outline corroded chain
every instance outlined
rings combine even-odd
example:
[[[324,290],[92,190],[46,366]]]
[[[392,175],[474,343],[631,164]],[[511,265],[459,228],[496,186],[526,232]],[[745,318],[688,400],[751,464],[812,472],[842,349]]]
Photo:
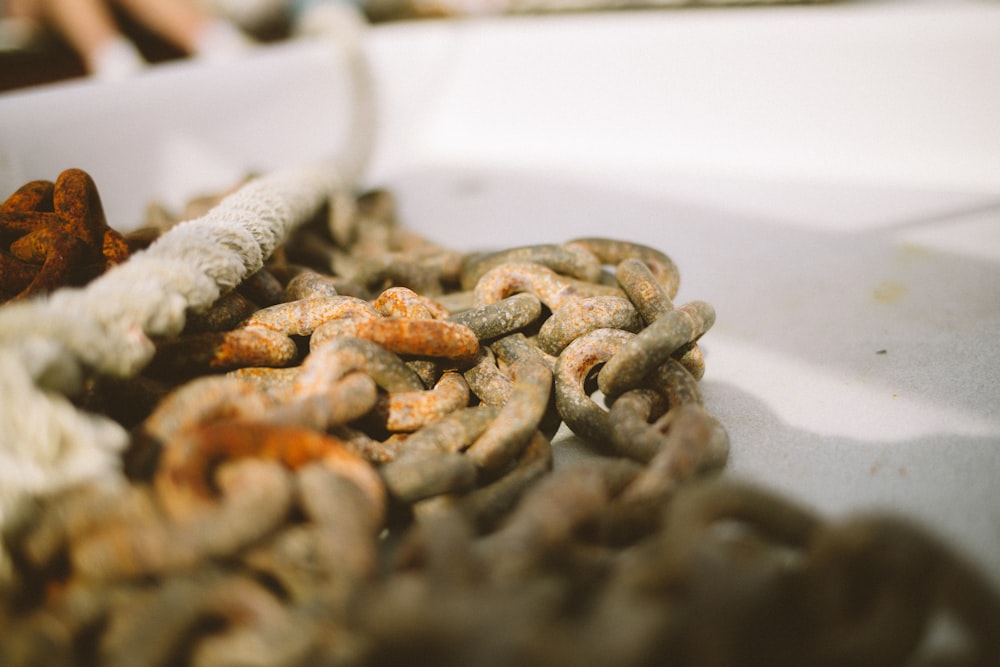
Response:
[[[109,266],[124,261],[129,256],[129,249],[122,235],[108,227],[95,183],[87,173],[79,169],[68,169],[60,174],[56,181],[38,180],[27,183],[0,204],[0,303],[48,293],[59,287],[84,284],[101,273]]]
[[[192,313],[182,336],[159,342],[155,359],[141,376],[127,380],[93,377],[83,406],[107,413],[134,430],[125,464],[130,483],[119,487],[84,485],[38,501],[33,515],[3,536],[18,568],[13,588],[3,591],[0,664],[282,665],[511,664],[580,665],[895,665],[921,658],[932,625],[946,615],[964,631],[949,650],[969,664],[1000,665],[1000,601],[984,577],[920,528],[893,517],[869,516],[833,524],[770,492],[719,478],[730,448],[727,433],[704,407],[698,382],[706,370],[698,341],[715,322],[713,307],[699,300],[675,306],[680,274],[668,255],[640,244],[594,238],[480,254],[462,254],[430,243],[398,224],[390,192],[335,196],[325,217],[297,233],[263,270],[202,313]],[[594,456],[554,468],[552,438],[563,423],[593,446]]]

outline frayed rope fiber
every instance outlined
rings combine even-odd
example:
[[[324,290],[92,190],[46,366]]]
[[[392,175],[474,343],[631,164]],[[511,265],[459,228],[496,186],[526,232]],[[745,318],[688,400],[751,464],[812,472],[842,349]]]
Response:
[[[271,173],[251,180],[202,217],[178,224],[150,246],[82,288],[62,289],[45,298],[0,307],[0,532],[22,517],[25,505],[33,496],[51,493],[83,481],[123,484],[120,456],[130,437],[116,421],[77,409],[69,398],[80,391],[87,372],[126,377],[137,374],[151,359],[155,351],[150,336],[169,337],[181,332],[187,312],[206,309],[221,295],[257,271],[297,226],[313,217],[337,190],[354,186],[367,160],[373,140],[374,108],[372,77],[361,46],[364,23],[344,10],[327,17],[323,39],[345,53],[355,96],[348,108],[352,130],[338,158]],[[0,547],[0,583],[11,572],[6,554]]]

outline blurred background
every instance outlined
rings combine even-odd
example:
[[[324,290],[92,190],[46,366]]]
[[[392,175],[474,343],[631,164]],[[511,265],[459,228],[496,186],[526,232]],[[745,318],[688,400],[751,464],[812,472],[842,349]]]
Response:
[[[232,25],[254,42],[269,44],[292,38],[301,15],[316,5],[344,2],[358,8],[365,19],[374,24],[419,20],[452,19],[470,16],[544,14],[609,11],[676,10],[701,10],[728,7],[830,4],[836,0],[195,0],[200,10]],[[88,76],[86,61],[54,23],[52,15],[63,5],[73,6],[74,0],[8,0],[0,3],[0,92]],[[78,8],[91,3],[102,5],[122,35],[137,48],[142,58],[150,64],[179,60],[189,56],[185,49],[163,37],[157,29],[157,0],[81,0]],[[144,10],[144,20],[137,20],[135,7],[142,7],[148,2],[150,8]]]

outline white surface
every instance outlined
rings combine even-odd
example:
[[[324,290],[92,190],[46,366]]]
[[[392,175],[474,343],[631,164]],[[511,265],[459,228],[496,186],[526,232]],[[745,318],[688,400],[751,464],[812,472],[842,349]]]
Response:
[[[406,52],[382,73],[388,111],[372,180],[389,183],[399,194],[405,222],[448,244],[476,248],[562,241],[580,235],[607,235],[641,241],[669,252],[682,269],[680,300],[705,299],[717,307],[717,326],[702,340],[708,368],[703,384],[706,404],[726,426],[733,442],[729,474],[766,483],[832,516],[883,508],[915,517],[973,556],[1000,584],[1000,495],[993,489],[1000,466],[1000,128],[1000,59],[995,58],[1000,7],[977,4],[852,4],[848,6],[675,12],[477,21],[386,30],[372,46],[377,60]],[[582,448],[573,438],[562,438],[563,458]]]
[[[229,188],[250,172],[263,172],[324,157],[342,143],[349,123],[342,106],[353,103],[342,51],[321,43],[300,42],[276,48],[263,48],[239,62],[206,64],[174,63],[155,67],[129,81],[108,83],[82,80],[0,95],[0,187],[6,194],[30,179],[54,179],[64,168],[77,167],[88,171],[98,183],[109,224],[122,231],[140,227],[147,204],[154,198],[171,207],[179,207],[192,197]]]
[[[1000,25],[1000,5],[979,2],[929,4],[862,2],[814,6],[649,12],[477,20],[414,31],[409,26],[387,27],[372,44],[376,60],[406,52],[386,71],[388,112],[387,162],[442,163],[552,167],[696,170],[752,177],[996,192],[1000,179],[1000,59],[996,55]]]
[[[707,406],[728,427],[733,445],[730,474],[765,482],[833,516],[874,506],[910,514],[946,537],[1000,578],[1000,495],[992,490],[1000,465],[1000,177],[1000,62],[995,56],[1000,7],[982,3],[851,3],[829,7],[665,12],[387,26],[374,31],[370,44],[381,100],[379,142],[369,180],[397,191],[404,223],[455,248],[499,247],[601,234],[648,243],[671,254],[682,270],[680,300],[705,299],[717,307],[717,325],[703,340],[708,369],[703,385]],[[270,168],[338,149],[338,65],[296,48],[260,54],[251,71],[238,65],[225,74],[172,67],[109,95],[86,84],[0,98],[0,162],[15,185],[77,165],[95,173],[114,225],[133,220],[148,197],[178,202],[250,169]]]

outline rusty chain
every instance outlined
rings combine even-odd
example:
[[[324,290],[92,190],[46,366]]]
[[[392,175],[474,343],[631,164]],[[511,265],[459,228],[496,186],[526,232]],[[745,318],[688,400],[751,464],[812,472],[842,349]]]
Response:
[[[713,307],[700,300],[674,306],[680,274],[668,255],[640,244],[593,238],[479,254],[454,252],[423,239],[397,222],[392,193],[378,189],[355,197],[339,193],[323,216],[296,234],[261,271],[201,313],[191,313],[183,335],[158,342],[157,355],[143,374],[129,380],[93,377],[81,406],[108,414],[133,430],[125,486],[83,485],[36,501],[32,515],[3,535],[18,570],[13,585],[2,592],[0,664],[481,665],[876,665],[941,664],[928,637],[945,618],[961,631],[945,657],[961,665],[1000,665],[1000,598],[983,575],[927,532],[894,516],[864,516],[832,523],[769,491],[720,478],[730,448],[726,431],[704,406],[698,383],[706,368],[698,342],[715,321]],[[554,468],[551,439],[563,423],[593,446],[594,457]],[[23,201],[42,186],[30,184],[5,205],[3,224],[27,219],[42,205]],[[29,274],[15,270],[4,294],[23,294]],[[142,229],[122,241],[138,247],[157,235]]]
[[[21,300],[48,293],[60,287],[84,284],[101,273],[109,266],[126,261],[130,250],[123,236],[107,225],[97,188],[90,175],[79,169],[67,169],[59,175],[56,181],[38,180],[25,184],[0,204],[0,303],[10,300]]]

